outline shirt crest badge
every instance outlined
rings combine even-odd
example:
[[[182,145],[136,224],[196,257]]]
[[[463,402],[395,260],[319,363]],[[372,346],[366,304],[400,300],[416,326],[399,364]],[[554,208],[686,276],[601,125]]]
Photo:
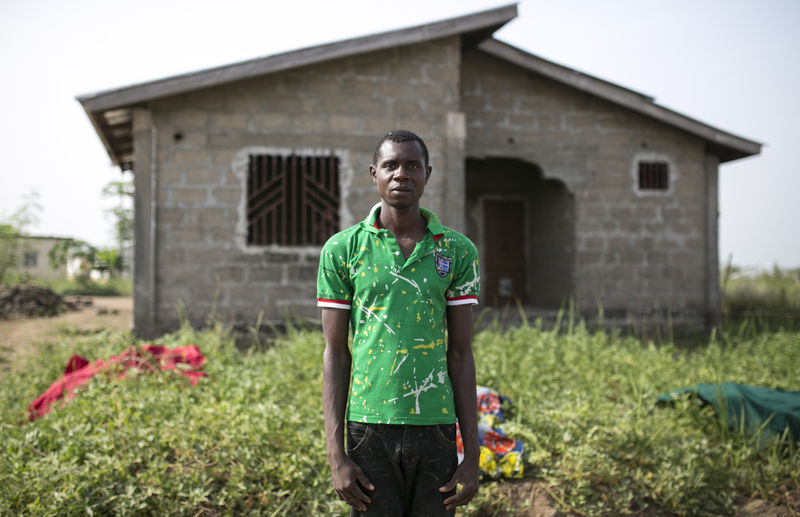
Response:
[[[446,277],[450,272],[452,262],[452,258],[448,257],[436,252],[434,256],[435,260],[435,267],[438,274],[442,277]]]

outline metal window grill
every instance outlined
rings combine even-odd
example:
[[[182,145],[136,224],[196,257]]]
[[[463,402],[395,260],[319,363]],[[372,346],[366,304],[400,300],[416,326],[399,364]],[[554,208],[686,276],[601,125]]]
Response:
[[[321,245],[334,233],[339,230],[339,208],[340,200],[339,177],[339,160],[334,156],[309,156],[249,155],[247,191],[248,245]]]
[[[638,166],[639,186],[639,190],[668,190],[669,186],[669,170],[667,162],[639,162]]]

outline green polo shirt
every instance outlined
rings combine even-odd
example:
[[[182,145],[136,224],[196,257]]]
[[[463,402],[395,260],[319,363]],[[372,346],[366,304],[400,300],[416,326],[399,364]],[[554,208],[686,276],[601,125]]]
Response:
[[[477,250],[471,241],[461,234],[442,226],[435,214],[425,209],[419,209],[428,223],[428,230],[422,241],[417,243],[409,258],[405,259],[393,234],[375,223],[381,208],[378,203],[364,221],[332,236],[321,250],[317,288],[318,306],[349,310],[352,333],[352,367],[347,419],[360,422],[423,425],[456,422],[451,382],[448,375],[445,338],[446,305],[477,304],[479,291],[479,274]]]

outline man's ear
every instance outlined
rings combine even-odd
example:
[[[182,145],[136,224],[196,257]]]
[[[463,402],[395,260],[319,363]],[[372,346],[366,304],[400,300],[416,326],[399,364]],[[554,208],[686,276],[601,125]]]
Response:
[[[377,171],[375,166],[372,163],[369,167],[369,173],[372,179],[373,183],[376,183],[376,179],[375,176]]]
[[[431,174],[432,170],[432,166],[428,165],[426,167],[426,173],[425,182],[427,185],[427,182]]]

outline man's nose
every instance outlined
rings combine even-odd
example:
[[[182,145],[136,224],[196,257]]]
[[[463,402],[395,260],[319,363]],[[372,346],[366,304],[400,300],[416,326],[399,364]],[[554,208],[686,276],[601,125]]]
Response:
[[[400,164],[395,170],[395,179],[407,179],[408,177],[408,169],[406,165]]]

